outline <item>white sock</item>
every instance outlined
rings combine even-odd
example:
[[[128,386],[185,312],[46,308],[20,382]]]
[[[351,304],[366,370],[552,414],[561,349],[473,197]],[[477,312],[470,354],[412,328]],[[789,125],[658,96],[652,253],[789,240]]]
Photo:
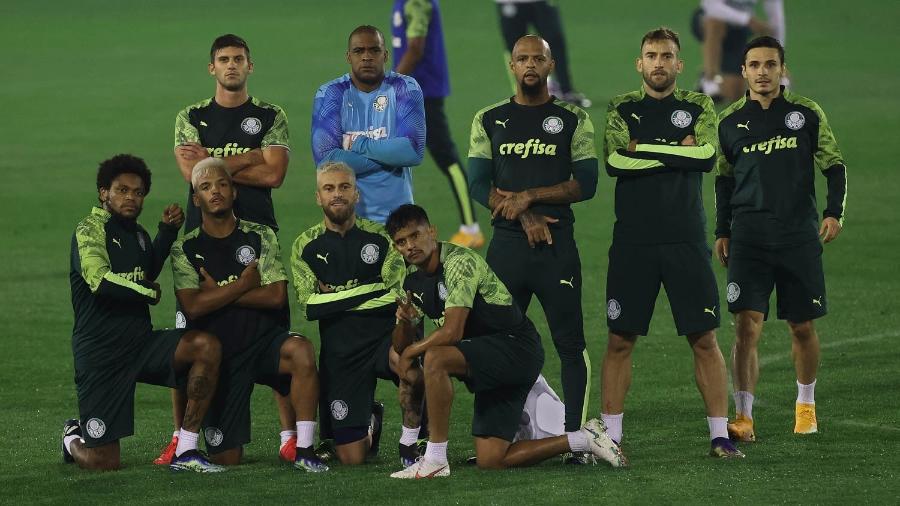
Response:
[[[410,428],[402,425],[402,434],[399,443],[405,446],[409,446],[416,443],[420,431],[420,427]]]
[[[796,403],[815,404],[814,395],[816,380],[814,380],[811,384],[805,385],[797,381],[798,393],[797,399]]]
[[[175,457],[180,456],[187,451],[192,450],[196,450],[198,446],[199,432],[196,433],[188,431],[182,427],[179,432],[177,445],[175,453]]]
[[[71,444],[75,439],[81,440],[82,444],[84,441],[80,437],[80,436],[75,435],[72,435],[64,437],[64,445],[66,449],[66,450],[70,455],[71,453]]]
[[[601,418],[606,427],[607,433],[617,444],[622,442],[623,431],[622,424],[624,413],[612,414],[601,413]]]
[[[573,452],[590,452],[590,443],[587,436],[583,432],[579,430],[580,431],[566,432],[566,435],[568,439],[570,450]]]
[[[281,447],[288,443],[291,438],[297,436],[297,431],[293,430],[284,430],[279,433],[280,435]]]
[[[430,441],[427,444],[425,455],[425,459],[433,463],[442,464],[447,463],[446,451],[447,451],[448,442],[446,441],[442,443],[434,443]]]
[[[752,393],[745,391],[738,391],[733,394],[736,407],[736,412],[742,414],[745,418],[752,419],[752,411],[754,396]]]
[[[722,437],[728,438],[727,427],[727,417],[707,417],[707,420],[710,433],[710,440]]]
[[[460,230],[468,234],[473,235],[480,233],[480,227],[477,222],[471,225],[461,225]]]
[[[297,447],[304,448],[312,447],[314,439],[315,430],[317,423],[314,421],[296,421],[297,433]]]
[[[178,437],[180,432],[179,430],[175,430],[172,435],[174,439]]]

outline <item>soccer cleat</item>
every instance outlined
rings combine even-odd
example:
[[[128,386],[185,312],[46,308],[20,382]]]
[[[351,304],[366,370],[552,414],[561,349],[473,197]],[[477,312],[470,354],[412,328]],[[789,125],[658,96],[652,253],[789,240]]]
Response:
[[[178,439],[179,439],[177,435],[173,435],[171,440],[167,446],[163,450],[159,456],[153,461],[153,464],[158,465],[167,465],[171,464],[173,458],[177,447]]]
[[[711,440],[711,448],[709,454],[711,457],[722,458],[744,458],[745,456],[742,452],[735,448],[729,439],[725,437],[719,437]]]
[[[450,470],[449,463],[434,463],[427,461],[424,457],[420,457],[416,462],[402,470],[392,473],[389,477],[400,479],[426,479],[450,476]]]
[[[814,403],[801,403],[797,402],[795,408],[795,421],[794,434],[810,434],[817,433],[817,421]]]
[[[420,458],[422,454],[417,443],[409,445],[398,444],[400,461],[401,465],[406,468],[414,464]]]
[[[590,108],[592,105],[592,101],[583,94],[574,90],[561,94],[559,97],[562,101],[575,105],[582,108]]]
[[[474,249],[481,248],[485,243],[484,235],[480,231],[476,233],[472,234],[462,230],[458,230],[450,239],[449,242],[456,245]]]
[[[607,462],[613,467],[619,468],[628,466],[628,461],[618,444],[610,438],[606,431],[605,426],[601,420],[595,418],[586,422],[580,430],[588,437],[590,444],[592,454],[597,457]]]
[[[333,439],[326,439],[321,441],[319,445],[315,448],[314,452],[321,462],[326,464],[332,460],[336,457],[336,453]]]
[[[756,438],[753,425],[753,419],[744,417],[742,413],[737,413],[735,419],[731,422],[727,424],[727,429],[730,439],[741,442],[754,442]]]
[[[67,436],[77,436],[80,438],[82,435],[79,419],[70,419],[65,422],[62,437],[62,449],[63,461],[66,463],[74,463],[75,461],[73,457],[66,447],[64,441]]]
[[[171,463],[169,465],[170,470],[177,472],[188,471],[202,473],[214,473],[223,472],[226,470],[224,466],[218,465],[210,462],[207,456],[198,450],[193,449],[184,452],[181,456],[173,456]]]
[[[382,434],[384,410],[384,404],[376,401],[372,405],[372,412],[370,425],[371,441],[371,445],[368,451],[367,457],[372,458],[377,457],[380,447],[380,439]]]
[[[590,452],[568,452],[563,455],[563,460],[565,464],[572,465],[596,465],[597,463],[596,457]]]
[[[292,436],[280,447],[279,454],[279,458],[283,461],[289,463],[294,463],[296,456],[297,440],[297,436]]]
[[[311,447],[301,448],[300,446],[296,450],[296,457],[294,461],[294,468],[300,470],[311,473],[319,473],[328,471],[329,467],[321,461]]]

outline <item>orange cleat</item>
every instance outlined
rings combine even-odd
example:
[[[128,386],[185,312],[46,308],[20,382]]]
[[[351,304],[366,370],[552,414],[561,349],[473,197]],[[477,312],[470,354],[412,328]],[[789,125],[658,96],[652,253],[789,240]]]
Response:
[[[815,410],[815,404],[801,403],[797,402],[795,409],[795,423],[794,434],[810,434],[817,433],[817,420]]]
[[[171,440],[167,446],[163,450],[159,456],[153,461],[153,464],[158,465],[170,465],[175,454],[178,442],[178,435],[173,435]]]
[[[743,442],[754,442],[756,438],[753,426],[753,419],[744,417],[742,413],[737,413],[735,419],[727,424],[727,429],[729,436],[732,440]]]
[[[292,436],[289,440],[282,445],[279,452],[279,456],[282,461],[292,464],[294,463],[296,458],[297,438],[296,436]]]
[[[485,243],[484,235],[480,231],[474,234],[470,234],[462,230],[460,230],[450,238],[449,242],[459,246],[475,249],[483,247]]]

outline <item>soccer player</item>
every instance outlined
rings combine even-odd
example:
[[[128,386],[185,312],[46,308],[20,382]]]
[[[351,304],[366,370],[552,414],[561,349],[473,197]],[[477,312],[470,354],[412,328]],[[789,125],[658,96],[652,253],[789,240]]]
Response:
[[[774,285],[777,295],[777,318],[788,321],[798,390],[795,412],[795,434],[817,433],[814,393],[819,357],[819,340],[812,320],[825,316],[827,307],[822,259],[823,248],[819,238],[826,244],[836,239],[842,229],[847,188],[846,168],[829,123],[819,105],[778,85],[785,70],[784,47],[773,37],[759,37],[746,46],[742,71],[750,90],[746,96],[720,113],[718,131],[721,152],[718,158],[716,185],[716,235],[715,254],[728,270],[727,301],[735,319],[736,340],[733,349],[733,376],[736,419],[727,427],[734,440],[755,441],[752,407],[759,374],[757,346],[769,308],[769,299]],[[817,217],[814,181],[815,167],[827,178],[827,201],[820,226]]]
[[[221,354],[220,342],[208,332],[177,330],[153,331],[148,306],[159,302],[162,293],[156,280],[184,218],[181,210],[175,203],[164,210],[156,238],[152,242],[148,233],[137,221],[151,187],[151,173],[142,159],[126,154],[120,154],[102,162],[97,173],[97,188],[100,205],[77,225],[71,244],[70,279],[75,318],[72,341],[80,419],[68,420],[64,427],[62,449],[64,462],[76,462],[81,468],[109,470],[120,468],[120,439],[133,434],[135,384],[139,382],[173,387],[177,384],[186,384],[187,404],[171,469],[201,472],[218,472],[224,469],[210,462],[196,449],[201,422],[209,407],[217,384]]]
[[[448,179],[457,202],[461,224],[459,230],[450,238],[451,243],[478,249],[484,245],[484,237],[476,220],[465,172],[450,134],[447,118],[444,112],[444,102],[450,91],[447,59],[444,47],[442,22],[438,0],[395,0],[392,21],[392,45],[394,49],[394,72],[414,77],[423,90],[426,125],[426,146],[438,167]]]
[[[182,176],[189,186],[185,232],[191,232],[200,225],[200,210],[193,202],[192,169],[200,161],[210,156],[222,158],[240,194],[240,198],[235,202],[234,210],[236,217],[267,226],[278,232],[272,199],[272,189],[280,187],[285,177],[289,161],[289,139],[286,115],[280,107],[249,96],[246,82],[254,69],[248,44],[240,37],[232,33],[216,37],[210,49],[208,71],[216,82],[214,97],[189,106],[178,113],[175,123],[175,142],[174,155]],[[285,461],[293,462],[297,435],[293,432],[295,415],[291,410],[290,400],[276,394],[282,429],[281,435],[282,445],[280,454]],[[184,396],[173,390],[173,417],[177,428],[184,411]],[[178,439],[173,433],[173,439],[156,460],[157,464],[167,464]],[[180,308],[176,314],[176,326],[183,327],[186,318]],[[290,325],[289,307],[284,306],[285,327]]]
[[[506,59],[508,60],[518,40],[528,33],[529,25],[534,26],[538,33],[550,44],[554,51],[556,65],[553,75],[557,80],[550,82],[551,92],[562,100],[581,107],[590,108],[593,102],[583,94],[574,89],[569,70],[565,39],[559,8],[553,0],[495,0],[499,16],[501,32],[506,46]]]
[[[317,167],[328,161],[344,162],[354,170],[360,195],[356,210],[357,216],[383,224],[390,211],[402,204],[413,202],[411,167],[421,164],[426,143],[425,114],[422,90],[415,79],[391,71],[386,74],[384,68],[388,55],[381,32],[373,26],[363,25],[353,30],[348,39],[347,62],[351,68],[350,72],[321,86],[314,97],[311,141],[313,158]]]
[[[728,407],[726,367],[714,333],[719,324],[718,293],[705,234],[705,217],[702,200],[702,173],[712,170],[716,156],[715,109],[709,96],[677,88],[676,79],[683,69],[678,34],[662,26],[643,35],[636,67],[643,80],[641,89],[612,98],[607,111],[604,155],[608,175],[617,178],[615,193],[616,220],[609,255],[606,290],[608,341],[601,374],[602,418],[612,438],[621,443],[624,401],[632,379],[632,352],[638,336],[647,334],[661,283],[670,302],[678,334],[685,336],[693,352],[697,385],[705,404],[713,457],[744,457],[729,441],[726,427]]]
[[[305,338],[284,328],[281,310],[287,302],[287,277],[280,259],[279,247],[274,231],[269,227],[237,218],[232,209],[239,194],[222,159],[213,158],[194,166],[192,178],[194,204],[201,210],[201,225],[173,244],[171,253],[176,296],[186,316],[188,328],[204,329],[215,333],[221,340],[223,350],[222,371],[217,394],[204,423],[207,447],[214,463],[226,465],[240,464],[244,444],[250,442],[250,399],[255,383],[270,386],[284,396],[289,396],[296,418],[297,437],[294,467],[307,472],[321,472],[329,470],[313,452],[313,443],[319,388],[313,345]]]
[[[703,56],[703,69],[698,90],[710,96],[717,101],[721,100],[730,103],[740,98],[744,91],[744,81],[741,75],[742,55],[744,47],[752,33],[761,34],[770,33],[784,44],[786,32],[783,0],[763,0],[763,5],[766,15],[766,21],[759,19],[754,13],[758,0],[701,0],[701,6],[695,12],[692,22],[693,33],[702,42]],[[787,76],[783,76],[784,84],[787,84]]]
[[[394,249],[382,225],[356,216],[355,208],[359,195],[353,169],[341,162],[326,162],[317,171],[316,202],[323,210],[324,220],[302,233],[294,243],[291,257],[294,285],[301,310],[309,321],[318,321],[321,339],[320,364],[324,405],[328,407],[337,458],[344,464],[362,464],[368,455],[378,454],[381,420],[376,420],[369,435],[376,380],[380,378],[397,382],[396,365],[399,355],[390,346],[395,322],[396,302],[405,273],[403,259]],[[420,456],[416,445],[420,424],[423,387],[421,373],[415,367],[404,380],[399,382],[399,397],[403,415],[403,426],[399,449],[401,464],[410,465]]]
[[[582,280],[579,256],[574,236],[574,217],[570,204],[592,198],[596,190],[598,165],[594,144],[594,128],[587,113],[578,107],[550,96],[546,77],[555,69],[550,47],[538,36],[525,36],[516,43],[509,66],[517,78],[517,95],[479,111],[473,121],[469,154],[470,188],[474,199],[493,211],[494,234],[487,255],[487,262],[507,287],[524,314],[535,294],[544,309],[552,338],[561,359],[562,385],[566,408],[566,431],[577,431],[583,422],[588,394],[588,359],[585,347],[581,301]]]
[[[627,465],[618,447],[609,437],[598,419],[591,420],[578,430],[550,438],[512,442],[517,432],[526,399],[543,366],[544,356],[540,338],[534,326],[515,302],[503,283],[479,255],[470,249],[439,241],[424,209],[414,205],[405,205],[396,209],[388,219],[387,228],[395,247],[411,267],[403,285],[407,295],[398,305],[394,349],[402,351],[398,364],[400,377],[405,379],[419,357],[424,357],[424,372],[430,435],[424,458],[390,476],[405,479],[444,477],[451,475],[447,455],[450,411],[453,399],[452,377],[461,380],[475,394],[472,427],[478,467],[488,469],[528,466],[564,452],[589,452],[617,467]],[[414,342],[423,314],[438,327],[424,339]]]

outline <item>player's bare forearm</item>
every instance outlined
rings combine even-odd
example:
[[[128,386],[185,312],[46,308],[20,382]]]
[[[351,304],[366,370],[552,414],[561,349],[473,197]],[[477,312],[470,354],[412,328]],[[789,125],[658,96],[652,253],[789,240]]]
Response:
[[[243,185],[267,188],[277,188],[281,186],[285,178],[289,160],[289,151],[285,148],[278,146],[274,146],[269,148],[252,150],[240,155],[224,158],[227,168],[231,162],[231,159],[255,153],[249,157],[253,163],[234,169],[228,168],[234,181]]]
[[[238,281],[224,285],[202,290],[198,289],[184,289],[176,291],[176,297],[180,305],[189,319],[194,319],[202,317],[232,303],[242,296],[249,289],[244,283]]]
[[[287,302],[287,283],[284,281],[279,281],[251,289],[243,294],[235,301],[235,305],[249,308],[264,309],[279,309],[285,306]]]
[[[444,324],[433,332],[423,340],[415,343],[409,346],[405,353],[414,356],[419,356],[424,354],[429,348],[437,346],[451,346],[456,344],[462,340],[464,331],[465,323],[470,309],[465,307],[451,307],[445,309],[444,318]]]
[[[407,40],[407,50],[397,65],[395,71],[400,74],[410,75],[424,56],[425,38],[423,37],[412,37]]]
[[[402,354],[406,348],[414,342],[417,333],[416,326],[410,322],[401,320],[396,323],[396,324],[392,334],[392,347],[398,354]]]
[[[574,178],[569,180],[552,186],[533,188],[526,190],[526,191],[532,203],[559,204],[568,204],[580,201],[582,198],[582,193],[580,185]]]

